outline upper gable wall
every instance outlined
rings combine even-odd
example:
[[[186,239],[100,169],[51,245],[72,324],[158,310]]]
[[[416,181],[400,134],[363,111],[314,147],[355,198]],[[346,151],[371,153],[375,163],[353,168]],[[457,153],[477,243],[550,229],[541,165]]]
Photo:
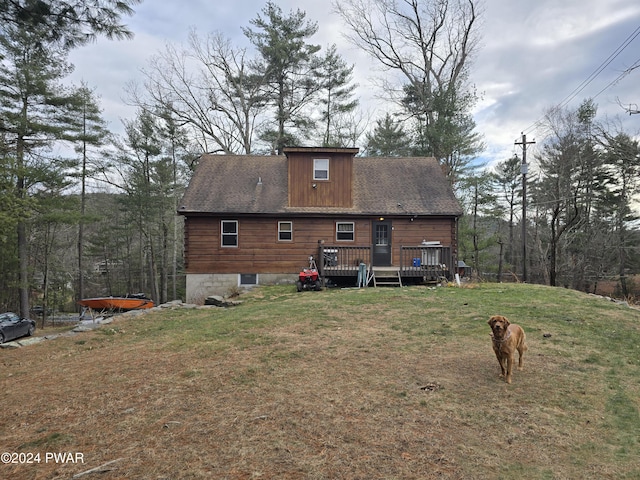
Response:
[[[290,207],[334,207],[349,208],[353,207],[353,154],[358,151],[354,149],[293,149],[286,151],[288,162],[288,203]],[[314,159],[329,159],[329,180],[314,180]]]

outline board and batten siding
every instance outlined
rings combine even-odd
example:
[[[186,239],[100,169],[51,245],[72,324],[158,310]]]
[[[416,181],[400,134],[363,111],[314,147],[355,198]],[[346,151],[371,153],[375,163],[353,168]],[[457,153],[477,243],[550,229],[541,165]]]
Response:
[[[288,157],[288,190],[289,194],[288,203],[290,207],[339,207],[350,208],[352,204],[352,190],[353,164],[351,154],[335,154],[329,155],[317,154],[313,156],[290,153]],[[313,180],[314,159],[329,159],[329,180]]]
[[[323,240],[326,245],[370,246],[372,239],[371,225],[377,218],[353,218],[336,216],[331,218],[302,218],[241,216],[237,218],[227,216],[223,217],[187,217],[185,223],[185,271],[190,274],[211,273],[296,273],[306,266],[310,255],[317,256],[319,240]],[[436,241],[455,249],[455,219],[447,217],[425,218],[416,218],[412,221],[406,217],[386,219],[392,221],[392,262],[396,264],[400,246],[418,246],[423,240]],[[238,247],[222,247],[220,234],[221,220],[238,220]],[[336,222],[354,222],[355,241],[336,241]],[[278,241],[278,221],[291,221],[293,225],[293,241]]]

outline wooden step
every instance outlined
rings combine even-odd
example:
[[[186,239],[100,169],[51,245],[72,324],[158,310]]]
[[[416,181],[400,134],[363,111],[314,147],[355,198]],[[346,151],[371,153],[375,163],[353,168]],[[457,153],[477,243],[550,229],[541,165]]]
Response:
[[[372,270],[373,275],[374,287],[381,286],[393,286],[402,287],[401,277],[399,268],[395,267],[373,267]]]

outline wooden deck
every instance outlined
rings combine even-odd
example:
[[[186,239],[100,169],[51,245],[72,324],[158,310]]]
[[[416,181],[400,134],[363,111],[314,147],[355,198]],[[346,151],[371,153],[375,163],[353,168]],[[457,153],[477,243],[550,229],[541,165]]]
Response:
[[[390,277],[389,272],[399,272],[399,277],[407,282],[437,282],[445,278],[451,281],[454,270],[451,248],[447,246],[422,245],[418,246],[400,246],[392,252],[393,266],[377,266],[372,264],[372,246],[349,246],[320,244],[318,255],[318,267],[321,275],[325,278],[358,277],[360,264],[365,264],[368,271],[373,273],[380,272],[380,276]]]

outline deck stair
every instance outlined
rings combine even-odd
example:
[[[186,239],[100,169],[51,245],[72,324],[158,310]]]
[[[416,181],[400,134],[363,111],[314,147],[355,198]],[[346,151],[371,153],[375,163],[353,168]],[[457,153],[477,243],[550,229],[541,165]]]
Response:
[[[387,267],[373,266],[371,269],[374,287],[383,286],[387,286],[402,287],[402,283],[400,271],[399,267]]]

